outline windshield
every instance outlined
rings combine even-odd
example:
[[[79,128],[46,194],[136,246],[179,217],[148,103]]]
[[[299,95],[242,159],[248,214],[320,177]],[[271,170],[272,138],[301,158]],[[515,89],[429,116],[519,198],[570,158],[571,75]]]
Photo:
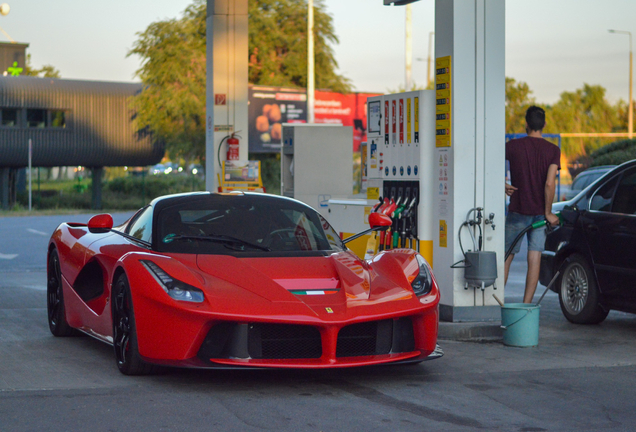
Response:
[[[294,201],[265,195],[252,195],[232,196],[212,194],[162,208],[158,213],[155,226],[157,230],[155,240],[156,250],[164,252],[203,254],[219,254],[243,256],[312,255],[330,253],[344,250],[343,244],[335,231],[324,218],[312,209]]]

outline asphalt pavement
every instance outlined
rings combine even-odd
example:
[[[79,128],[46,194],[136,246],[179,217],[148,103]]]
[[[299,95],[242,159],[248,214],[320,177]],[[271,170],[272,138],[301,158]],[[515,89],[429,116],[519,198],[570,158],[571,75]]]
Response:
[[[445,354],[441,359],[412,366],[392,366],[320,371],[268,370],[234,371],[176,370],[158,376],[127,377],[118,373],[111,347],[88,337],[56,338],[49,333],[46,314],[46,242],[56,225],[70,216],[48,216],[44,217],[0,218],[0,411],[0,431],[129,431],[136,430],[181,431],[215,430],[232,431],[492,431],[636,431],[634,407],[636,368],[636,316],[612,311],[601,325],[585,326],[571,324],[562,316],[556,295],[550,291],[541,303],[539,346],[530,349],[503,346],[500,336],[440,338]],[[523,253],[515,258],[504,301],[517,302],[521,300],[525,270]],[[72,220],[85,223],[89,216],[79,215]],[[124,221],[130,214],[114,215],[117,221]],[[441,323],[440,335],[444,327],[456,324]],[[544,291],[540,285],[536,299]],[[488,323],[495,329],[499,323]]]

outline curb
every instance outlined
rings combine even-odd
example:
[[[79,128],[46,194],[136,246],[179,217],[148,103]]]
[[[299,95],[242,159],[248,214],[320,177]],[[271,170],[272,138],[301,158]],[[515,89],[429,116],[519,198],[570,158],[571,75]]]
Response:
[[[439,322],[438,339],[446,340],[469,341],[495,341],[503,339],[503,331],[498,320],[493,322],[465,323],[459,322],[455,323],[451,322]]]

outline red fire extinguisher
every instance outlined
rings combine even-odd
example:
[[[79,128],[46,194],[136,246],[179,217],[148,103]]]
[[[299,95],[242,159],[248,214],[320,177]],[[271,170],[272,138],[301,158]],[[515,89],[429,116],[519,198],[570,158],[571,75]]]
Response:
[[[239,138],[237,134],[233,132],[227,140],[227,151],[226,160],[239,160]]]

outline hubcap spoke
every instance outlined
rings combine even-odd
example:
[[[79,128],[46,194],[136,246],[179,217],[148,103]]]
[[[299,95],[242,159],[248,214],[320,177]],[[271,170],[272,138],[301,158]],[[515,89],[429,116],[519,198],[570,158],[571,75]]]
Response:
[[[562,297],[565,308],[572,314],[577,314],[581,312],[587,303],[589,291],[588,280],[585,270],[579,263],[574,263],[568,270],[564,278],[562,288]]]

